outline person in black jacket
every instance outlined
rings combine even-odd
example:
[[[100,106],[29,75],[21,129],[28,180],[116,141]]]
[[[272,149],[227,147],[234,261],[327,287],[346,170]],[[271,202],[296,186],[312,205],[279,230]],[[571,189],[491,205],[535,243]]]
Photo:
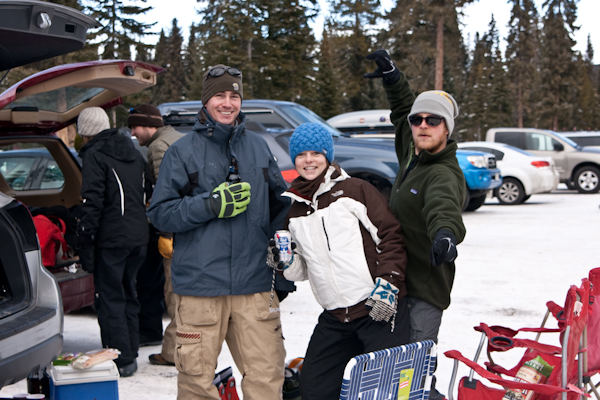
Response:
[[[81,216],[77,232],[77,246],[83,269],[94,274],[96,297],[95,305],[101,332],[102,347],[115,348],[121,352],[116,361],[121,377],[131,376],[136,372],[139,341],[138,317],[140,306],[136,296],[136,275],[146,255],[146,248],[149,238],[145,204],[151,190],[151,184],[149,170],[142,156],[136,150],[130,138],[120,134],[116,129],[111,129],[106,111],[97,107],[90,107],[82,111],[78,119],[78,132],[83,138],[84,144],[79,154],[82,160]]]

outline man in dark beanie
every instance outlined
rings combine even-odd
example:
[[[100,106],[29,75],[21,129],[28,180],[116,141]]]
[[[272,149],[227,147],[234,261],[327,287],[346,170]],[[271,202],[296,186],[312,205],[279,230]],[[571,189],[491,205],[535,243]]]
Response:
[[[175,337],[176,323],[174,315],[175,309],[175,303],[172,293],[171,275],[170,271],[173,252],[173,233],[158,232],[150,223],[150,239],[146,259],[138,274],[137,283],[137,292],[141,307],[139,318],[140,328],[140,346],[158,344],[162,343],[162,351],[158,354],[149,355],[150,364],[174,366]],[[154,183],[158,178],[160,165],[167,149],[177,140],[184,136],[171,126],[165,126],[159,109],[149,104],[143,104],[131,109],[128,118],[128,123],[132,136],[136,137],[140,146],[147,146],[147,158]],[[163,308],[162,302],[163,298],[171,321],[167,327],[163,338],[162,319]]]
[[[450,296],[455,274],[456,247],[464,238],[466,232],[461,213],[465,190],[464,176],[456,158],[457,142],[450,137],[454,128],[454,120],[458,115],[458,107],[452,95],[440,90],[422,92],[416,99],[404,74],[399,71],[385,50],[380,49],[366,57],[376,62],[377,68],[374,72],[365,74],[365,78],[381,78],[391,110],[391,119],[395,127],[395,141],[396,151],[401,168],[393,186],[390,202],[392,211],[400,223],[405,242],[408,259],[406,270],[406,283],[410,325],[411,342],[430,340],[437,342],[443,312],[450,304]],[[434,375],[429,399],[440,400],[444,397],[435,388]]]
[[[98,107],[91,107],[83,110],[78,117],[77,128],[85,143],[79,153],[82,160],[82,180],[81,195],[83,202],[77,232],[77,246],[82,267],[89,272],[93,272],[96,296],[95,305],[101,332],[102,347],[119,349],[120,355],[116,361],[121,377],[131,376],[137,371],[138,341],[138,315],[140,308],[136,295],[136,275],[145,258],[148,239],[148,227],[145,203],[152,189],[145,160],[135,147],[131,139],[110,128],[108,116],[104,110]]]
[[[269,239],[283,224],[290,201],[280,196],[287,187],[276,162],[264,140],[257,134],[246,129],[246,117],[240,110],[243,96],[242,73],[239,69],[218,64],[204,74],[202,96],[203,108],[199,111],[193,131],[174,143],[166,152],[147,215],[158,229],[175,233],[174,256],[171,270],[177,322],[175,364],[178,370],[178,399],[220,399],[218,390],[212,383],[223,341],[227,343],[238,369],[243,377],[242,390],[245,399],[280,399],[282,395],[285,352],[281,327],[278,297],[271,295],[272,271],[265,261]]]

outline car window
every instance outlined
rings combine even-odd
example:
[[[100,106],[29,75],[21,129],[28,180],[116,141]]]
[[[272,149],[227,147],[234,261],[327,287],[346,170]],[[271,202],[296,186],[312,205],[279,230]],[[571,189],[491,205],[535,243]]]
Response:
[[[600,136],[572,136],[568,138],[572,140],[575,142],[579,145],[583,147],[584,146],[600,146]]]
[[[65,112],[91,99],[95,96],[106,90],[105,88],[95,88],[66,87],[46,92],[33,94],[16,100],[11,103],[6,107],[11,109],[23,107],[33,107],[42,110],[54,112]]]
[[[28,143],[15,143],[10,145],[0,146],[0,172],[9,186],[16,191],[55,189],[63,187],[65,181],[64,176],[58,165],[49,152],[43,145]]]
[[[554,144],[559,144],[559,142],[547,135],[541,133],[533,132],[527,132],[525,136],[525,141],[526,145],[525,150],[548,151],[554,151]]]
[[[281,108],[291,118],[298,124],[307,123],[318,123],[323,125],[330,131],[333,136],[339,136],[340,132],[335,128],[329,125],[328,123],[315,113],[309,109],[303,106],[299,105],[282,105]]]
[[[503,143],[519,148],[523,149],[523,146],[521,142],[521,133],[519,132],[496,132],[496,141],[502,143]]]
[[[248,121],[252,121],[260,124],[268,130],[276,130],[293,129],[294,127],[287,122],[279,115],[273,112],[273,110],[267,109],[258,109],[255,108],[247,110],[242,110],[247,117]]]

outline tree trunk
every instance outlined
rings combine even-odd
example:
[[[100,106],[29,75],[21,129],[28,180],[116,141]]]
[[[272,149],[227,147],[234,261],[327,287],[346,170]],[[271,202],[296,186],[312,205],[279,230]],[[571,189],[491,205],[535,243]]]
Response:
[[[444,51],[444,35],[443,31],[444,27],[444,19],[443,14],[438,18],[436,37],[436,52],[435,75],[435,90],[443,90],[443,85]]]
[[[519,128],[523,128],[524,111],[523,104],[522,80],[522,79],[519,76],[517,84],[517,116],[518,122],[517,120],[517,125]]]

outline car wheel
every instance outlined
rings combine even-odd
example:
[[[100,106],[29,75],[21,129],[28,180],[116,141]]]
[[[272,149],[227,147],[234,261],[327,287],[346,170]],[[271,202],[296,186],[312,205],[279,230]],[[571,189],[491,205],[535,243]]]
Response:
[[[485,202],[487,196],[486,197],[486,194],[479,196],[475,197],[471,197],[469,202],[467,206],[466,207],[465,211],[474,211],[481,207]]]
[[[499,201],[503,205],[513,205],[523,203],[525,196],[523,185],[516,179],[512,178],[503,178],[503,181],[500,187],[495,190],[495,194]]]
[[[526,202],[527,201],[528,201],[531,196],[532,195],[526,195],[523,199],[522,203]]]
[[[465,185],[465,194],[461,211],[463,212],[467,211],[467,208],[469,204],[471,198],[470,193],[467,187]]]
[[[600,171],[596,167],[590,166],[586,166],[581,168],[576,171],[574,181],[574,185],[576,189],[579,193],[597,193],[600,189]]]

